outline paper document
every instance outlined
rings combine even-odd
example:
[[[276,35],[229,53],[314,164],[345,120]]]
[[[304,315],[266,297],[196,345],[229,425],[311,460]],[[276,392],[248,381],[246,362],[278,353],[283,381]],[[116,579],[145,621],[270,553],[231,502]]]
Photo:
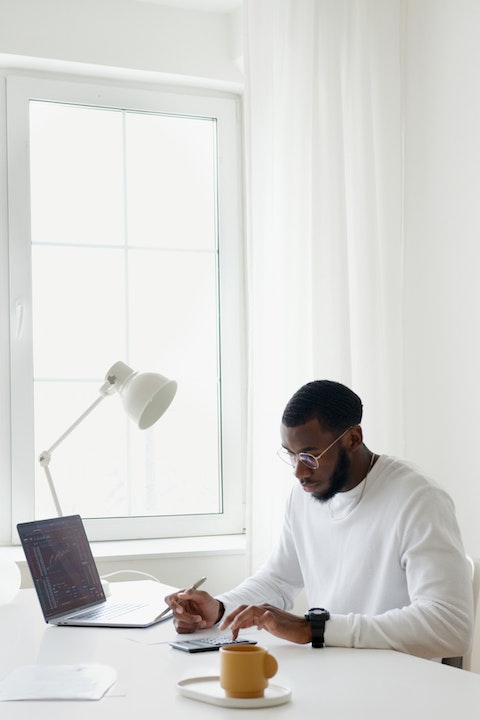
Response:
[[[0,701],[25,700],[99,700],[115,682],[117,678],[117,674],[114,668],[98,664],[76,664],[74,665],[34,665],[18,667],[3,679],[0,683]]]

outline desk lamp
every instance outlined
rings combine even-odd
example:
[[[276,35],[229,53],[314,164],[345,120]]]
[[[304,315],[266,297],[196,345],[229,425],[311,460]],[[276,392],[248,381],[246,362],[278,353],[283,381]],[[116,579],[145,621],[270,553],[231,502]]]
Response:
[[[107,397],[116,393],[120,395],[126,413],[137,425],[141,429],[146,429],[153,425],[163,414],[167,409],[175,396],[177,388],[176,382],[156,373],[138,373],[119,360],[110,368],[105,377],[105,381],[99,390],[100,395],[87,409],[60,437],[48,450],[42,452],[39,458],[39,462],[45,473],[58,516],[63,514],[49,467],[52,453],[89,414]]]

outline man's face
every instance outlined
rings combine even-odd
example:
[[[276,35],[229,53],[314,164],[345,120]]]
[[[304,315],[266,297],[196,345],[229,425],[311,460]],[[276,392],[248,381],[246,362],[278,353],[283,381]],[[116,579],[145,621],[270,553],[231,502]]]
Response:
[[[312,469],[298,459],[294,467],[294,473],[305,491],[311,493],[314,498],[322,502],[326,502],[339,492],[348,489],[351,462],[348,454],[342,444],[341,433],[335,434],[329,431],[324,431],[316,418],[302,425],[291,427],[281,426],[281,433],[282,445],[294,456],[300,453],[307,453],[315,457],[319,455],[333,443],[332,447],[318,460],[318,468]],[[338,438],[338,443],[334,441]]]

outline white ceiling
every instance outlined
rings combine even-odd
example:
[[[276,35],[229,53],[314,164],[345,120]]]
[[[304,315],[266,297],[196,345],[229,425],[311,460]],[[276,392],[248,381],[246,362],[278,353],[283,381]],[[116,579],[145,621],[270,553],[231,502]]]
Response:
[[[138,2],[144,2],[153,4],[194,10],[220,12],[230,13],[243,5],[243,0],[135,0]]]

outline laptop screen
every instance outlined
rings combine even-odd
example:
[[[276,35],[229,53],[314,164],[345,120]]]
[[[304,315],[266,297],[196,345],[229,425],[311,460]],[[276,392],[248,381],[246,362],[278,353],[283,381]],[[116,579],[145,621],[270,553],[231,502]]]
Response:
[[[17,527],[33,582],[46,620],[104,601],[105,597],[97,569],[80,515],[74,515],[18,524]]]

